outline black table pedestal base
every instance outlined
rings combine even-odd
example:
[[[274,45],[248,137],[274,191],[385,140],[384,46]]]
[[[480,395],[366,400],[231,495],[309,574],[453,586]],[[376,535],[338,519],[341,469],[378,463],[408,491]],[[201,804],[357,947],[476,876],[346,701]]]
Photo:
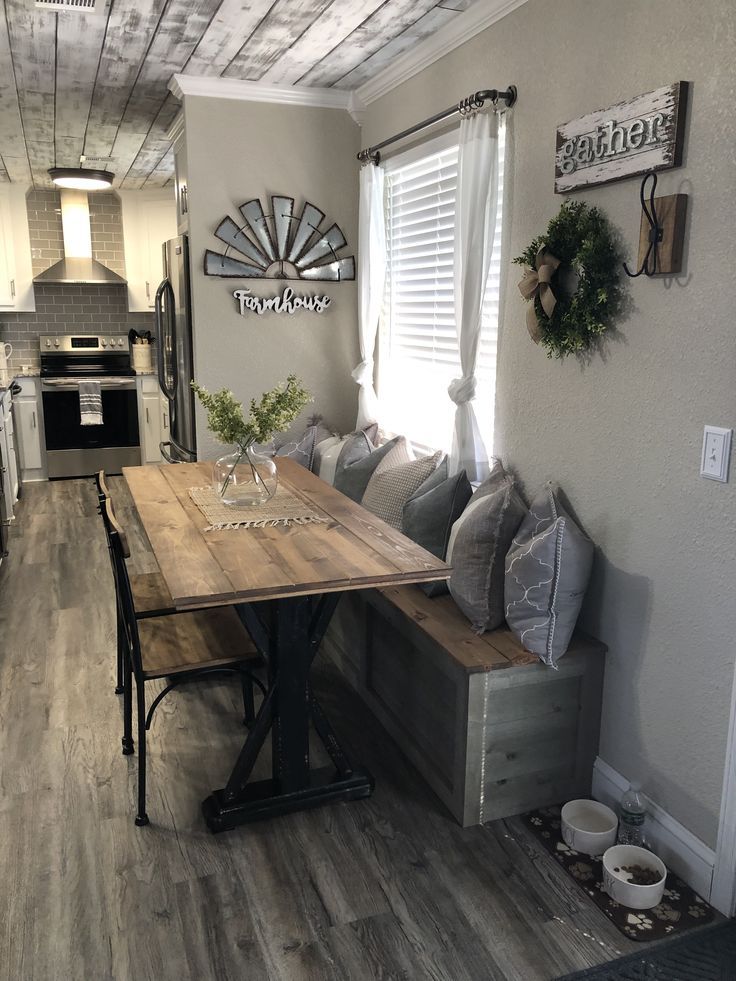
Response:
[[[275,792],[274,780],[264,780],[248,784],[235,801],[228,802],[225,790],[216,790],[202,803],[202,811],[208,828],[214,833],[225,831],[247,823],[340,801],[350,801],[368,797],[372,794],[374,787],[373,777],[365,768],[357,767],[350,775],[340,778],[332,766],[310,771],[309,786],[303,789],[281,794]]]
[[[301,596],[282,598],[256,611],[257,604],[243,604],[236,609],[268,668],[268,687],[225,788],[213,792],[202,804],[203,815],[211,832],[222,832],[239,825],[333,802],[354,800],[371,796],[375,782],[369,772],[350,763],[319,703],[313,695],[309,679],[310,668],[340,596],[335,593],[322,596]],[[250,782],[250,778],[269,731],[271,735],[272,779]],[[333,765],[313,769],[310,764],[310,728],[316,731]]]

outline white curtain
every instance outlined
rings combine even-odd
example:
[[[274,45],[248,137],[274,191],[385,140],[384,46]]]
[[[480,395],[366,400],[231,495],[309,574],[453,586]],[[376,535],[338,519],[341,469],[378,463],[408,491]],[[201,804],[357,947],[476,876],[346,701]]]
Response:
[[[447,392],[456,406],[453,440],[449,464],[450,474],[465,469],[470,480],[483,480],[489,473],[488,454],[482,440],[472,404],[476,386],[475,370],[482,323],[482,308],[491,259],[497,214],[499,161],[498,118],[495,113],[477,113],[461,120],[456,201],[454,271],[455,312],[462,375],[451,382]]]
[[[358,403],[357,430],[377,420],[377,398],[373,383],[375,343],[386,275],[386,245],[384,207],[384,169],[370,163],[361,168],[360,180],[358,266],[360,364],[352,371],[352,376],[360,387]]]

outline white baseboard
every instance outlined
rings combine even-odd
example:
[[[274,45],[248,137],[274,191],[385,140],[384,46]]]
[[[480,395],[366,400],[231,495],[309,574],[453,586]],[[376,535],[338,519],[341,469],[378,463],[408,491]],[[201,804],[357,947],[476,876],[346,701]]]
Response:
[[[710,900],[716,853],[654,802],[647,798],[647,817],[646,836],[653,849],[666,865],[706,900]],[[616,809],[622,796],[629,786],[629,781],[598,756],[594,765],[592,787],[593,797]]]

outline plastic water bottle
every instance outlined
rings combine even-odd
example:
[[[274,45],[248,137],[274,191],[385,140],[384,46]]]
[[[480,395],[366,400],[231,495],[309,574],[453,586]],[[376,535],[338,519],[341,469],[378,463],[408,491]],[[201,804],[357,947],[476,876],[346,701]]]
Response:
[[[620,819],[617,840],[618,844],[624,844],[642,847],[644,843],[644,830],[646,815],[646,808],[638,783],[631,783],[629,788],[623,796],[620,803]]]

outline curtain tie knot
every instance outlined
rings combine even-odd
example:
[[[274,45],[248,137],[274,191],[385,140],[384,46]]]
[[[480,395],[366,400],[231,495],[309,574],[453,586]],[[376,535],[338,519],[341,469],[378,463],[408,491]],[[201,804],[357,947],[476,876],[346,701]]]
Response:
[[[476,392],[476,379],[474,375],[468,375],[452,380],[448,388],[448,393],[451,400],[458,405],[467,403],[474,399]]]
[[[364,386],[373,382],[373,370],[374,364],[373,359],[369,358],[361,362],[352,372],[352,377],[359,386]]]

